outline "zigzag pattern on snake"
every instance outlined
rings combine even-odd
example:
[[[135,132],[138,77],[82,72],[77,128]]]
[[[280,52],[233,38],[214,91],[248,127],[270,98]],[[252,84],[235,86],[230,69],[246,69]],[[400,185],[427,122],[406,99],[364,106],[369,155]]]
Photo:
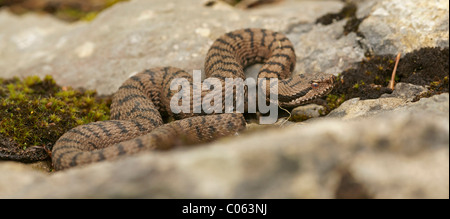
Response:
[[[192,76],[184,70],[172,67],[151,68],[127,79],[114,95],[111,107],[111,120],[92,123],[76,127],[61,136],[52,149],[52,161],[55,169],[59,170],[100,161],[115,159],[123,155],[158,149],[163,150],[169,149],[177,145],[187,145],[208,142],[220,137],[231,135],[245,128],[246,123],[242,114],[236,113],[209,115],[179,114],[174,116],[182,119],[167,124],[163,124],[161,113],[172,114],[170,110],[170,100],[177,92],[170,90],[170,84],[173,79],[182,77],[187,79],[192,85]],[[292,43],[284,34],[264,29],[243,29],[227,33],[216,40],[209,49],[205,62],[205,74],[207,78],[212,77],[219,78],[223,84],[226,78],[240,78],[245,79],[244,68],[255,63],[264,63],[257,77],[262,78],[278,78],[278,96],[280,106],[291,107],[307,103],[318,97],[325,95],[334,87],[334,77],[314,78],[310,75],[297,75],[291,78],[291,72],[295,69],[296,57]],[[202,92],[202,97],[207,93]]]

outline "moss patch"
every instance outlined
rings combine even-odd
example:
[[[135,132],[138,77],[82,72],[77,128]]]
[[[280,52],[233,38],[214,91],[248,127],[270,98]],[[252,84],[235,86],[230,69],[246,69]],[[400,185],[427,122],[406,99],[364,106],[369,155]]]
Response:
[[[36,76],[31,76],[21,80],[17,78],[6,80],[0,78],[0,118],[2,118],[0,125],[0,159],[27,161],[43,160],[48,157],[44,149],[51,150],[52,146],[61,135],[72,128],[82,124],[109,119],[109,112],[110,98],[101,98],[97,97],[95,91],[88,90],[84,91],[79,90],[75,90],[69,87],[61,87],[57,85],[51,76],[46,76],[43,80]]]
[[[344,26],[343,31],[344,35],[348,35],[349,33],[354,32],[359,36],[363,38],[364,38],[364,36],[359,30],[359,26],[361,23],[365,18],[365,17],[361,18],[357,18],[356,16],[357,6],[353,3],[348,2],[350,3],[346,3],[344,7],[342,8],[340,12],[336,13],[329,13],[322,16],[316,20],[316,24],[321,23],[319,24],[327,25],[331,24],[336,21],[341,21],[339,20],[347,19],[347,21],[345,25]]]
[[[351,18],[356,16],[356,14],[357,8],[355,4],[351,3],[347,3],[341,10],[340,12],[336,13],[329,13],[322,16],[316,20],[316,23],[321,23],[319,24],[327,25],[331,24],[335,21],[338,21],[347,18]]]
[[[376,55],[368,57],[356,64],[356,67],[347,70],[338,75],[338,81],[335,88],[326,98],[328,111],[334,109],[346,100],[358,97],[361,99],[373,99],[378,98],[385,93],[392,93],[391,89],[387,88],[390,80],[395,63],[395,55]],[[395,78],[395,83],[402,82],[409,83],[428,87],[429,91],[426,94],[416,97],[416,100],[449,91],[449,85],[448,81],[449,73],[449,48],[423,48],[406,54],[400,59]]]
[[[119,2],[126,1],[129,0],[98,0],[94,1],[66,0],[44,0],[37,2],[34,0],[8,0],[4,3],[0,2],[0,7],[5,6],[9,8],[13,12],[17,14],[21,14],[29,12],[42,12],[51,14],[58,18],[62,20],[71,22],[80,20],[89,21],[93,20],[101,11]]]

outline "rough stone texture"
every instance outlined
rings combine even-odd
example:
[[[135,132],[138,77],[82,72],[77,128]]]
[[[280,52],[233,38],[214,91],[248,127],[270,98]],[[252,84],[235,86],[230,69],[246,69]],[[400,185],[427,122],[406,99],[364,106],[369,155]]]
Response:
[[[384,94],[380,97],[382,98],[391,97],[395,97],[404,99],[407,101],[411,101],[417,96],[428,91],[428,89],[422,86],[406,83],[399,83],[395,85],[394,91],[390,94]]]
[[[399,83],[395,85],[394,91],[390,94],[384,94],[378,99],[359,100],[359,98],[354,98],[349,100],[345,102],[338,108],[334,110],[327,115],[328,118],[335,117],[346,120],[361,117],[367,117],[381,113],[379,112],[394,110],[406,105],[410,102],[417,96],[428,90],[427,88],[407,83]]]
[[[346,36],[343,35],[343,28],[346,22],[347,21],[343,20],[330,25],[325,26],[321,25],[299,25],[292,29],[292,34],[287,35],[292,39],[296,50],[297,60],[297,64],[296,69],[301,72],[311,73],[318,72],[322,72],[336,75],[349,67],[355,62],[361,61],[364,56],[364,51],[358,44],[359,37],[355,33],[351,33]],[[300,36],[295,36],[300,34]]]
[[[296,72],[309,73],[322,72],[336,74],[350,67],[353,63],[361,60],[366,48],[370,48],[377,53],[405,53],[424,46],[448,46],[448,2],[416,0],[407,2],[398,0],[356,1],[358,8],[357,15],[360,19],[367,16],[358,29],[364,34],[365,40],[353,33],[343,35],[343,27],[347,21],[343,20],[326,26],[313,24],[316,19],[326,13],[336,13],[344,6],[341,1],[301,1],[287,0],[271,5],[264,5],[251,10],[239,10],[220,2],[211,7],[204,6],[205,1],[187,0],[175,2],[135,0],[118,4],[100,14],[91,24],[81,22],[68,25],[47,16],[33,14],[17,17],[4,10],[0,11],[0,25],[3,29],[0,33],[0,77],[52,74],[60,84],[96,89],[101,94],[112,94],[127,77],[144,69],[157,66],[172,65],[188,70],[203,69],[204,57],[213,40],[225,32],[240,28],[253,27],[267,28],[283,32],[293,41],[297,56],[297,65]]]
[[[50,174],[34,169],[39,167],[10,162],[0,162],[0,198],[251,198],[449,198],[449,94],[444,94],[411,102],[412,98],[426,89],[422,87],[399,83],[393,93],[376,100],[350,99],[326,116],[295,124],[282,119],[273,127],[263,127],[207,145],[165,152],[151,152],[124,158],[115,162],[104,162]],[[365,39],[352,32],[346,36],[342,33],[346,20],[337,21],[329,25],[314,24],[316,19],[326,13],[339,11],[344,4],[340,1],[301,1],[287,0],[274,5],[263,6],[250,10],[238,10],[220,2],[212,7],[203,7],[204,1],[190,0],[171,2],[164,0],[136,0],[116,5],[102,13],[91,23],[65,24],[46,16],[36,15],[15,16],[0,10],[0,77],[53,74],[59,84],[96,89],[102,94],[112,94],[129,75],[150,67],[170,65],[190,70],[203,68],[204,55],[215,38],[228,31],[249,27],[263,27],[285,32],[294,43],[297,56],[297,72],[315,73],[319,72],[338,73],[362,58],[366,47],[381,53],[407,52],[415,48],[433,45],[448,46],[448,2],[419,0],[407,2],[395,0],[356,0],[358,18],[367,17],[359,27]]]
[[[367,117],[374,114],[377,114],[381,111],[392,110],[407,104],[406,100],[399,98],[383,98],[377,99],[359,100],[359,98],[354,98],[345,102],[338,108],[329,113],[327,117],[336,117],[344,120],[356,118],[361,117]]]
[[[445,0],[430,1],[418,0],[411,0],[407,1],[397,0],[382,0],[380,1],[366,1],[360,5],[357,16],[361,17],[368,16],[361,24],[359,28],[366,38],[362,41],[377,54],[394,54],[401,52],[404,54],[423,47],[449,47],[449,2]]]
[[[1,163],[0,197],[13,198],[93,198],[282,198],[334,198],[338,197],[391,198],[449,198],[449,104],[449,94],[431,97],[391,110],[381,112],[368,118],[347,120],[337,119],[320,120],[303,125],[292,126],[284,129],[273,129],[226,139],[207,146],[169,152],[147,153],[122,159],[116,162],[104,162],[53,174],[49,176],[9,162]]]
[[[291,113],[293,117],[306,118],[316,118],[322,115],[325,111],[325,107],[320,105],[314,104],[309,104],[307,105],[301,106],[294,108],[291,112]]]
[[[35,15],[28,15],[18,18],[5,11],[0,11],[0,26],[10,26],[10,30],[0,32],[0,61],[1,77],[51,74],[59,84],[96,89],[101,94],[111,94],[131,75],[147,68],[161,66],[175,66],[191,72],[195,69],[203,69],[204,58],[209,47],[216,38],[225,33],[236,29],[252,27],[266,28],[287,33],[293,28],[304,23],[313,23],[318,16],[333,11],[337,11],[344,5],[338,1],[296,1],[290,0],[274,5],[270,5],[247,11],[237,10],[226,4],[217,4],[212,7],[205,7],[203,1],[189,0],[170,2],[163,0],[149,1],[141,0],[119,3],[106,10],[90,23],[79,23],[63,26],[61,22]],[[298,35],[289,35],[295,43],[296,48],[300,47]],[[299,57],[298,63],[305,62]],[[300,56],[304,52],[296,51]]]

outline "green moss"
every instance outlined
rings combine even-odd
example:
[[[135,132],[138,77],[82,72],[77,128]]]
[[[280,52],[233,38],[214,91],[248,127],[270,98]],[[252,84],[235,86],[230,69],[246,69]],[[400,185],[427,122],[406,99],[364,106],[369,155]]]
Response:
[[[365,86],[365,82],[362,80],[360,80],[360,82],[353,85],[354,90],[355,89],[359,89],[361,85],[362,86]]]
[[[51,76],[46,76],[43,80],[36,76],[30,76],[22,80],[15,78],[7,80],[0,78],[0,118],[2,118],[0,125],[0,134],[5,137],[10,139],[19,145],[19,147],[25,149],[30,146],[44,146],[53,145],[60,136],[70,129],[78,125],[109,119],[109,112],[110,98],[97,98],[95,91],[83,91],[75,90],[69,87],[61,87],[57,85]]]
[[[71,10],[72,11],[67,11],[65,12],[69,14],[68,15],[73,17],[74,20],[77,20],[90,21],[94,20],[100,12],[112,6],[117,3],[125,1],[130,1],[128,0],[104,0],[104,6],[101,8],[97,9],[94,7],[93,6],[93,10],[84,11],[74,8],[67,8]]]
[[[14,1],[6,4],[6,6],[12,7],[14,8],[13,12],[20,14],[31,11],[49,13],[62,20],[71,22],[80,20],[87,21],[91,21],[96,18],[99,13],[117,3],[130,0],[99,0],[95,1],[80,1],[76,2],[72,1],[43,1],[42,4],[29,4],[29,1]],[[0,6],[3,4],[0,0]]]
[[[86,12],[84,12],[78,9],[74,8],[63,8],[56,11],[55,16],[57,16],[59,18],[66,20],[79,20],[85,16],[86,14]]]
[[[128,0],[106,0],[105,3],[106,7],[105,8],[111,7],[112,6],[117,3],[125,1],[130,1]]]
[[[327,114],[334,109],[340,106],[346,99],[346,98],[345,94],[336,95],[332,94],[328,94],[326,98],[327,106],[327,112],[322,112],[320,113],[324,115]]]
[[[242,1],[243,0],[233,0],[229,1],[232,2],[232,5],[236,5]]]
[[[307,120],[311,118],[312,117],[310,117],[306,115],[294,115],[290,117],[289,120],[289,121],[294,122],[302,122]]]
[[[439,94],[446,92],[448,92],[449,82],[448,78],[450,77],[446,76],[442,79],[438,79],[437,81],[432,81],[428,87],[428,91],[421,94],[417,96],[413,99],[413,102],[415,102],[421,99],[421,98],[425,98],[430,97],[434,95]]]
[[[95,19],[99,13],[100,12],[90,12],[86,14],[81,18],[81,20],[86,21],[91,21]]]
[[[373,55],[364,58],[361,62],[355,63],[355,67],[346,70],[340,73],[333,90],[327,97],[327,111],[340,105],[341,102],[352,98],[369,99],[375,99],[386,93],[392,93],[392,91],[388,86],[391,80],[393,69],[394,69],[396,56],[392,55]],[[400,59],[394,80],[396,83],[400,82],[429,87],[429,91],[424,94],[417,96],[416,100],[449,91],[449,84],[448,80],[449,76],[449,48],[422,48],[406,54]]]

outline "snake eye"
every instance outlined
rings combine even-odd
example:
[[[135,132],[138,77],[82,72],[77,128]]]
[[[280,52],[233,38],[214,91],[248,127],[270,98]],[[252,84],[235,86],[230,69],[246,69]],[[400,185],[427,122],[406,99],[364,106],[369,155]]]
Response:
[[[316,82],[312,82],[311,85],[312,88],[318,88],[319,86],[320,85]]]

